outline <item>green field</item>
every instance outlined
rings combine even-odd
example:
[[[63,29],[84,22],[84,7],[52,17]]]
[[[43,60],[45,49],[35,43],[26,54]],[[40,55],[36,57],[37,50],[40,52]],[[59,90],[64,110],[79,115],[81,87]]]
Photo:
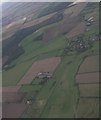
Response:
[[[44,58],[55,56],[61,56],[65,43],[65,37],[61,36],[60,38],[55,38],[55,39],[50,41],[47,43],[46,44],[41,41],[34,41],[34,37],[36,37],[36,35],[34,32],[32,35],[23,40],[23,42],[21,44],[23,47],[25,51],[25,53],[17,59],[14,62],[15,65],[16,63],[16,66],[12,68],[7,71],[4,71],[3,74],[3,86],[5,86],[16,85],[17,83],[25,73],[34,61]],[[9,80],[7,79],[10,78]]]
[[[67,117],[71,118],[76,115],[76,109],[79,96],[79,92],[78,88],[75,84],[75,76],[79,68],[79,67],[83,60],[85,56],[91,55],[95,54],[95,51],[97,54],[99,42],[96,42],[92,48],[86,51],[81,54],[70,56],[66,56],[62,57],[62,62],[58,67],[58,68],[54,74],[53,78],[48,81],[48,83],[43,86],[39,92],[38,96],[36,97],[36,101],[40,100],[44,101],[44,104],[41,106],[40,107],[35,105],[36,103],[37,102],[33,102],[33,104],[26,112],[29,117],[39,117],[43,118],[52,117],[65,117],[63,118]],[[93,50],[94,52],[91,51]],[[37,107],[37,112],[36,110]],[[29,88],[30,90],[30,87]]]
[[[99,97],[99,84],[80,84],[79,87],[80,93],[80,97],[87,97],[85,98],[89,97],[88,98],[90,97],[94,98],[95,97]]]
[[[94,99],[90,98],[92,99],[82,98],[84,99],[80,99],[78,105],[76,116],[76,118],[98,118],[99,116],[99,99]]]
[[[43,106],[41,106],[37,113],[36,112],[34,107],[36,107],[34,102],[33,105],[28,110],[27,112],[30,117],[35,117],[36,114],[36,118],[37,117],[70,117],[75,116],[77,101],[79,96],[79,92],[78,88],[75,84],[75,76],[80,65],[83,60],[84,56],[92,54],[92,50],[89,50],[79,55],[74,55],[70,57],[71,56],[66,56],[62,58],[62,62],[59,66],[55,73],[54,74],[53,78],[48,81],[48,83],[43,86],[36,99],[37,102],[37,100],[41,100],[45,101]],[[94,47],[96,48],[95,50],[98,48]],[[32,113],[36,113],[34,114]],[[30,90],[30,87],[29,88]]]

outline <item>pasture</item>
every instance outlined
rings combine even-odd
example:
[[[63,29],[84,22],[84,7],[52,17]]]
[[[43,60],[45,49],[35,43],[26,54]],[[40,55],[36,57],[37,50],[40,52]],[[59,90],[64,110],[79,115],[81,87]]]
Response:
[[[90,83],[92,84],[79,84],[80,96],[81,97],[88,98],[92,97],[90,98],[97,98],[95,97],[99,98],[99,94],[100,86],[99,84],[94,84]]]
[[[91,98],[89,99],[85,98],[81,98],[80,100],[79,98],[79,101],[76,114],[76,118],[98,118],[99,116],[99,99],[93,98],[95,99]]]
[[[86,73],[89,72],[87,73],[92,72],[98,72],[99,70],[99,55],[94,55],[96,56],[90,56],[86,57],[81,65],[79,70],[78,73]],[[89,66],[91,67],[88,67]]]
[[[23,85],[20,90],[21,92],[25,92],[29,93],[33,91],[39,91],[40,90],[42,86],[40,85]]]

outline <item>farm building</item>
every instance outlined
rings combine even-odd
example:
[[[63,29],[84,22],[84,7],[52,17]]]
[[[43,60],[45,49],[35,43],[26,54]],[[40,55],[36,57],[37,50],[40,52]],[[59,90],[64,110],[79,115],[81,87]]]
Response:
[[[90,18],[86,20],[89,22],[93,22],[94,21],[94,17],[90,17]]]
[[[42,72],[38,73],[37,77],[41,79],[47,78],[48,79],[52,77],[52,76],[53,75],[48,72]]]

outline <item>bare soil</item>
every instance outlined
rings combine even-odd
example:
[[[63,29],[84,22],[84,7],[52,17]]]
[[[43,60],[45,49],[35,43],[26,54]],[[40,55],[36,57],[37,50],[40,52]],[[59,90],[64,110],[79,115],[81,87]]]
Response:
[[[20,118],[23,113],[27,107],[28,106],[24,103],[4,103],[2,107],[2,117],[5,118]]]
[[[22,101],[24,98],[26,94],[27,93],[19,92],[6,92],[2,93],[2,98],[3,102],[8,103],[18,103],[22,102]]]
[[[99,78],[99,74],[101,74],[101,73],[97,72],[93,73],[92,73],[78,74],[76,77],[76,82],[79,83],[99,83],[100,82]]]
[[[43,41],[47,42],[48,41],[53,39],[54,38],[60,36],[58,35],[62,35],[66,34],[72,30],[75,26],[81,22],[81,20],[79,16],[74,18],[72,18],[68,15],[66,16],[64,16],[64,18],[63,22],[62,22],[58,25],[54,27],[51,27],[45,30],[44,32]]]
[[[9,86],[7,87],[0,87],[0,92],[18,92],[21,86]]]
[[[86,28],[86,26],[84,22],[79,23],[76,27],[74,27],[69,33],[68,32],[66,36],[68,37],[66,38],[72,38],[81,34],[83,34]]]

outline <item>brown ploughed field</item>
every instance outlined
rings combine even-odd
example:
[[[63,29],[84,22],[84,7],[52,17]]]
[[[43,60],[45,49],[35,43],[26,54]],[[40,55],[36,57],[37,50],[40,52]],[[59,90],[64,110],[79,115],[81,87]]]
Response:
[[[2,117],[7,118],[20,118],[23,113],[27,107],[28,106],[24,103],[4,103],[2,107]]]
[[[67,36],[66,34],[67,38],[72,38],[81,34],[84,33],[84,32],[86,28],[85,24],[86,23],[82,22],[80,23],[75,27],[68,33],[67,32]]]
[[[17,103],[22,102],[23,98],[25,97],[26,93],[20,92],[6,92],[2,94],[2,98],[3,102],[10,103]]]
[[[78,84],[83,83],[99,83],[100,82],[99,79],[99,74],[101,73],[97,72],[93,72],[95,73],[90,73],[78,74],[76,77],[76,83],[80,83]]]

